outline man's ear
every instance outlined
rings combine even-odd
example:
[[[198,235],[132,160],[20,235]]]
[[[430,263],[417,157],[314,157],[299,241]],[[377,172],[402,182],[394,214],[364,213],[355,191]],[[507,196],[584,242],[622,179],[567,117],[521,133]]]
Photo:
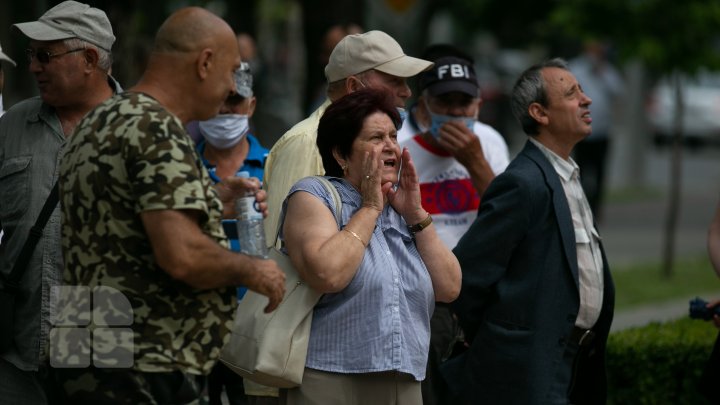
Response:
[[[364,88],[364,86],[360,80],[357,76],[349,76],[349,77],[345,79],[345,82],[346,94],[349,94],[356,91],[360,90]]]
[[[534,102],[529,106],[528,111],[530,116],[542,125],[548,125],[549,121],[549,117],[547,115],[544,107],[538,103]]]
[[[99,55],[97,50],[92,48],[88,48],[84,50],[83,54],[88,71],[91,71],[97,68],[99,60]]]
[[[253,115],[256,107],[256,98],[255,96],[251,96],[249,101],[248,102],[248,110],[247,114],[250,119]]]
[[[212,66],[214,56],[213,50],[208,48],[204,48],[198,55],[196,63],[197,72],[199,79],[203,80],[207,77]]]

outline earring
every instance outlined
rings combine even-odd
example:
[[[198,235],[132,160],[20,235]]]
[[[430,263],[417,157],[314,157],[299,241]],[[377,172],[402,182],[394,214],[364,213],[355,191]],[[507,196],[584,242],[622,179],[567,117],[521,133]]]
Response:
[[[345,164],[343,165],[341,165],[342,170],[344,175],[347,175],[348,166]]]

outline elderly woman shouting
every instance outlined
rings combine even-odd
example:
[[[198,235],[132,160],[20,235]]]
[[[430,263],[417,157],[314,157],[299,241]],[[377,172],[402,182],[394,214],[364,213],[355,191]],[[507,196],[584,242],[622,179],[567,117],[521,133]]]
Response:
[[[419,182],[408,150],[400,152],[395,131],[401,120],[391,98],[382,91],[368,89],[352,93],[333,103],[325,112],[319,123],[317,143],[328,178],[337,189],[342,201],[341,223],[335,221],[333,198],[317,178],[304,178],[293,186],[284,204],[283,239],[292,263],[309,286],[324,293],[314,310],[305,371],[302,386],[285,391],[281,395],[287,404],[421,404],[420,381],[424,379],[429,345],[429,322],[436,301],[451,302],[459,293],[462,278],[458,261],[439,239],[430,216],[421,206]]]

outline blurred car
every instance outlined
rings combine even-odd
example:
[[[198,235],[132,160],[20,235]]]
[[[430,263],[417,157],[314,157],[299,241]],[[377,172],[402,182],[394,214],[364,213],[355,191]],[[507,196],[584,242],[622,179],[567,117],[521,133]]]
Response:
[[[703,70],[693,77],[681,76],[684,110],[682,121],[685,144],[692,146],[697,146],[707,144],[720,144],[720,72]],[[676,104],[675,90],[672,79],[668,77],[659,81],[650,94],[647,106],[647,116],[654,135],[655,144],[669,144],[672,140],[674,129],[674,120]]]

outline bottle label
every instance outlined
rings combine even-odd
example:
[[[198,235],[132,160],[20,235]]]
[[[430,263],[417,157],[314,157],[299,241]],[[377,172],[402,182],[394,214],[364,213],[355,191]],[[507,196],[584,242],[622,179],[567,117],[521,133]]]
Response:
[[[259,209],[259,205],[257,204],[254,196],[249,196],[247,197],[238,198],[235,203],[236,211],[237,215],[237,219],[241,221],[256,220],[262,220],[263,218],[262,212]]]

